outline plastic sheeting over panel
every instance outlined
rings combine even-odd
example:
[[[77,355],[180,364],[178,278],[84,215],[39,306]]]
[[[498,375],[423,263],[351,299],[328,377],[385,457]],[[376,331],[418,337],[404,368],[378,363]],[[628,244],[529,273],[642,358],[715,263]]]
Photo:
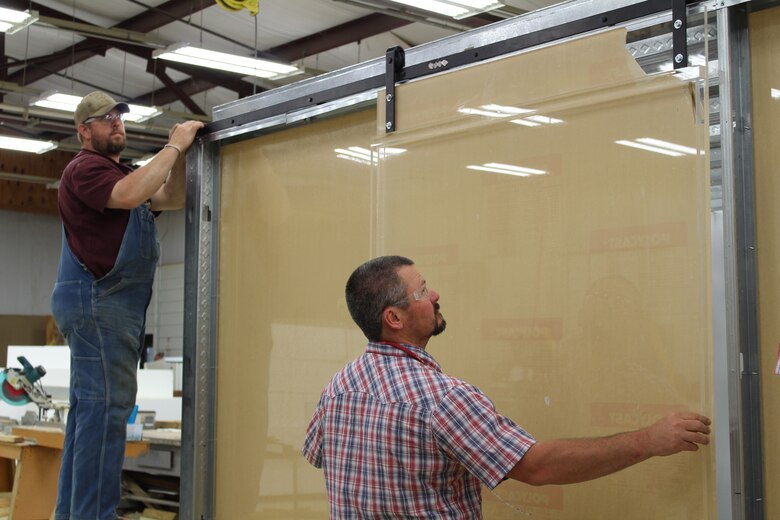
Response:
[[[440,305],[449,328],[426,347],[450,373],[481,387],[502,411],[541,439],[605,435],[646,426],[670,411],[691,410],[711,414],[711,306],[706,104],[699,81],[664,75],[646,78],[624,51],[625,33],[619,30],[541,49],[397,88],[398,130],[377,144],[376,254],[403,254],[415,260],[429,286],[441,293]],[[534,488],[511,482],[497,487],[498,498],[485,491],[486,518],[516,518],[519,509],[537,517],[560,519],[605,518],[712,518],[714,514],[714,468],[711,450],[650,461],[607,478],[575,486]]]
[[[780,150],[777,145],[777,137],[780,133],[780,68],[777,63],[780,52],[780,7],[750,13],[749,24],[751,59],[755,174],[757,251],[758,268],[760,341],[760,370],[765,474],[764,492],[765,518],[780,518],[780,505],[778,501],[778,487],[780,483],[780,447],[777,441],[780,435],[780,419],[777,412],[780,406],[780,320],[776,319],[780,311],[780,282],[778,230],[780,223],[780,213],[777,202],[780,198],[780,186],[777,175],[777,166],[780,162]]]
[[[325,382],[338,369],[361,352],[364,346],[362,336],[353,326],[344,301],[344,283],[354,267],[367,259],[369,252],[369,209],[370,163],[337,151],[359,146],[368,152],[374,124],[374,112],[366,111],[281,132],[223,147],[221,169],[217,361],[216,483],[215,518],[238,519],[327,518],[327,504],[321,472],[310,466],[300,454],[305,430]]]
[[[349,273],[364,260],[376,254],[401,254],[413,258],[431,286],[439,291],[449,329],[427,345],[446,371],[481,387],[503,412],[541,438],[604,435],[644,426],[668,411],[687,409],[711,413],[710,268],[706,105],[699,80],[686,81],[667,75],[647,78],[625,52],[625,32],[610,31],[398,86],[398,133],[384,135],[382,110],[342,116],[223,147],[221,169],[217,359],[216,518],[325,518],[328,506],[321,474],[299,456],[306,426],[323,386],[335,371],[363,350],[364,340],[347,313],[342,290]],[[714,456],[708,451],[652,460],[605,479],[575,486],[532,488],[508,481],[497,488],[499,499],[484,491],[485,518],[608,519],[635,518],[703,519],[714,517]]]

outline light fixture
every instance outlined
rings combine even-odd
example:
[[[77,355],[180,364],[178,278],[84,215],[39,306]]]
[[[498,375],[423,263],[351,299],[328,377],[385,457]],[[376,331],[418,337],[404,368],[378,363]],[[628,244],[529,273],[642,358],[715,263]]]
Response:
[[[179,44],[164,49],[153,51],[153,58],[162,59],[236,73],[246,76],[254,76],[269,79],[300,72],[297,67],[265,60],[207,50],[186,44]]]
[[[548,173],[544,170],[542,170],[519,166],[508,164],[491,162],[480,165],[468,165],[466,169],[517,176],[526,177],[533,175],[540,175]]]
[[[623,140],[615,141],[616,144],[631,147],[674,157],[678,157],[686,155],[692,155],[703,154],[704,150],[698,150],[694,148],[653,138],[646,137],[633,140]]]
[[[461,19],[498,8],[505,5],[494,0],[390,0],[396,3],[407,5],[424,10],[433,12],[457,19]]]
[[[41,154],[57,148],[58,144],[53,141],[45,141],[33,139],[18,138],[6,136],[0,136],[0,148],[11,150]]]
[[[334,149],[338,158],[349,160],[366,165],[372,165],[374,159],[383,159],[406,152],[408,150],[401,148],[397,148],[385,147],[379,148],[379,151],[373,151],[366,148],[356,146],[352,146],[347,148],[338,148]]]
[[[35,11],[18,11],[0,7],[0,31],[10,35],[24,28],[38,20],[38,13]]]
[[[60,93],[55,91],[48,91],[32,101],[31,105],[65,111],[74,112],[83,97],[74,95]],[[149,107],[140,105],[128,104],[130,111],[124,117],[125,121],[140,123],[162,114],[161,110],[155,106]]]
[[[773,99],[780,99],[780,89],[771,88],[770,94]]]

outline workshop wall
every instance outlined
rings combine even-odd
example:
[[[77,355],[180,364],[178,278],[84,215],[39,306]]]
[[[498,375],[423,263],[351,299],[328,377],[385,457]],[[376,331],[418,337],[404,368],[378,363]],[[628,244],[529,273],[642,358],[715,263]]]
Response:
[[[0,310],[0,350],[6,345],[45,344],[47,318],[50,314],[50,298],[56,275],[61,245],[62,227],[58,216],[34,212],[0,211]],[[153,299],[147,319],[149,333],[156,333],[166,347],[166,355],[181,355],[181,330],[176,331],[163,325],[181,324],[183,317],[183,283],[159,278],[169,275],[172,280],[181,279],[181,268],[175,269],[158,269],[156,287],[165,288],[165,300],[161,303],[162,292]],[[161,266],[173,265],[180,266],[184,259],[184,211],[162,212],[156,221],[161,245]],[[5,365],[5,354],[0,359],[0,366]],[[175,294],[171,287],[179,287],[179,293]],[[159,318],[158,313],[167,314]]]

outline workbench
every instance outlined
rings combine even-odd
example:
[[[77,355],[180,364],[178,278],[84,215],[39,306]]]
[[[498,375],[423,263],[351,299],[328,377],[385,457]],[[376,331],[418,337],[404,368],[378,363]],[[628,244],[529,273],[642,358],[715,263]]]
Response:
[[[48,520],[52,515],[56,503],[57,485],[64,441],[64,432],[58,428],[44,427],[17,427],[12,430],[12,435],[24,438],[23,442],[0,442],[0,491],[12,491],[9,518],[16,520]],[[148,442],[127,442],[125,456],[129,458],[136,457],[150,451]]]

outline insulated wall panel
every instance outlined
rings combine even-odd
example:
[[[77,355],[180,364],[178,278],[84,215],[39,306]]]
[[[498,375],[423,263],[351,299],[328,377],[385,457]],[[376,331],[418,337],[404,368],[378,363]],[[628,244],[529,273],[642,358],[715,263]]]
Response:
[[[776,7],[752,13],[749,19],[752,83],[756,208],[756,215],[760,340],[760,371],[765,474],[764,491],[765,519],[780,518],[779,490],[780,482],[780,416],[780,376],[776,370],[780,353],[780,289],[780,242],[777,237],[780,232],[780,181],[777,174],[780,155],[776,140],[780,134],[780,36],[780,8]]]
[[[356,157],[334,151],[355,146],[368,150],[375,120],[372,110],[268,135],[222,148],[221,170],[217,360],[216,489],[215,519],[325,518],[328,514],[322,474],[300,456],[305,430],[325,382],[339,368],[363,350],[363,339],[352,325],[343,296],[345,282],[352,269],[369,255],[369,166]]]
[[[396,91],[398,132],[388,135],[377,145],[376,254],[403,254],[415,260],[428,285],[438,291],[448,330],[427,345],[446,371],[481,387],[502,411],[541,439],[605,435],[646,426],[670,411],[691,410],[711,415],[710,221],[707,155],[708,129],[701,82],[670,75],[646,77],[624,51],[625,32],[616,30],[400,86]],[[496,488],[498,498],[484,491],[486,519],[516,518],[519,510],[543,519],[707,519],[715,517],[713,452],[707,448],[700,452],[655,459],[600,480],[574,486],[534,488],[510,481]]]
[[[364,349],[365,341],[349,319],[342,288],[350,272],[369,256],[398,253],[413,258],[431,286],[439,291],[449,329],[427,346],[446,371],[481,387],[504,412],[540,438],[604,435],[645,426],[669,411],[689,409],[711,414],[710,265],[706,101],[702,81],[662,75],[647,78],[625,51],[625,32],[618,29],[398,86],[398,133],[384,135],[384,114],[363,111],[225,146],[220,152],[215,518],[325,518],[328,510],[322,475],[299,455],[305,429],[323,386],[334,372]],[[497,488],[500,499],[485,491],[485,518],[500,519],[529,515],[549,519],[709,519],[714,517],[714,454],[708,449],[655,460],[598,481],[575,486],[532,488],[508,481]]]

